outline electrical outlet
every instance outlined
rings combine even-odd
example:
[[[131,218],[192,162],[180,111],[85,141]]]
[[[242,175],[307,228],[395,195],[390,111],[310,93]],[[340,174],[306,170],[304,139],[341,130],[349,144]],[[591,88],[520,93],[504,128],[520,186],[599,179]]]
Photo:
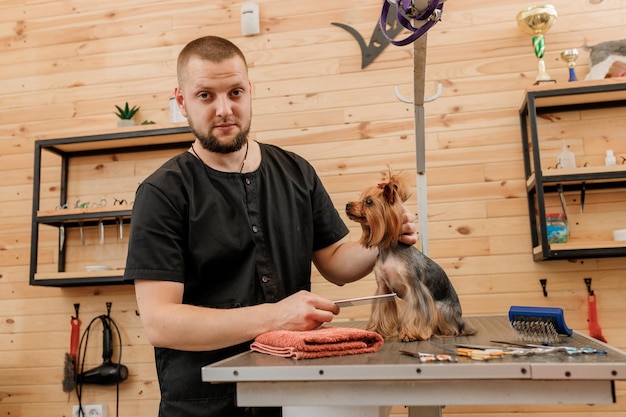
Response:
[[[107,417],[107,408],[106,404],[91,404],[89,405],[82,405],[82,413],[79,414],[79,405],[73,405],[72,417]]]

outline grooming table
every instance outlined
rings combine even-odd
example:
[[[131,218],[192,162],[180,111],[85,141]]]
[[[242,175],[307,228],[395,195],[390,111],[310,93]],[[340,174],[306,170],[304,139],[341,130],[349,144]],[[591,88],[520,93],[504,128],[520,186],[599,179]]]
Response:
[[[435,362],[420,363],[419,359],[398,352],[402,349],[414,352],[447,353],[443,348],[455,348],[456,343],[479,345],[494,345],[491,340],[518,341],[507,317],[466,317],[467,322],[479,331],[472,337],[434,338],[429,341],[404,343],[394,339],[388,339],[377,353],[314,359],[297,360],[272,356],[256,352],[246,352],[202,368],[202,380],[211,383],[233,382],[237,384],[237,402],[239,406],[282,406],[284,417],[333,416],[379,417],[385,415],[393,405],[408,406],[410,417],[438,417],[444,405],[597,404],[615,402],[614,380],[626,380],[626,353],[577,332],[561,341],[563,346],[590,347],[609,352],[605,354],[582,354],[569,356],[562,352],[520,357],[508,356],[481,361],[459,356],[457,363]],[[364,328],[364,323],[332,323],[336,326]]]

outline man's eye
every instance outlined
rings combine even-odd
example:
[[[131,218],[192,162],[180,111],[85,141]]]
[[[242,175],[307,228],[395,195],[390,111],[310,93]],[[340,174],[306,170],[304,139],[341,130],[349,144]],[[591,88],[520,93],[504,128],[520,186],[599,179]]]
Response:
[[[367,206],[371,206],[373,204],[373,200],[371,198],[367,198],[366,200],[365,198],[365,203]]]
[[[235,90],[233,90],[232,95],[234,96],[238,96],[243,95],[243,90],[239,89]]]
[[[199,92],[198,97],[202,99],[206,99],[209,98],[209,94],[207,93],[200,93]]]

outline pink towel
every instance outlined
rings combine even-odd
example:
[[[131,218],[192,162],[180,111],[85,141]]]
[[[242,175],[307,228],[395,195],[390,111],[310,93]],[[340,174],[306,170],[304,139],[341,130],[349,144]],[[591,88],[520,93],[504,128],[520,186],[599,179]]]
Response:
[[[276,356],[289,357],[296,359],[303,359],[377,352],[384,342],[383,337],[377,333],[370,331],[352,328],[323,327],[318,329],[309,331],[294,331],[280,330],[272,331],[259,335],[251,345],[251,350]]]

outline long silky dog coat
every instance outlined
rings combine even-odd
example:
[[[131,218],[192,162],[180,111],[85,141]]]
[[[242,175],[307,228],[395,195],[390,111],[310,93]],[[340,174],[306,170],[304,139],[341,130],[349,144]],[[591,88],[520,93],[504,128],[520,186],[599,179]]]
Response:
[[[367,329],[375,331],[385,337],[398,335],[399,339],[405,342],[430,339],[432,335],[445,336],[458,336],[475,334],[474,330],[468,327],[462,317],[462,311],[458,296],[446,273],[439,265],[412,246],[403,244],[398,241],[403,223],[403,203],[409,196],[407,188],[401,178],[390,174],[388,182],[367,189],[363,192],[359,201],[349,202],[346,206],[346,213],[350,219],[361,224],[363,232],[360,241],[364,247],[379,247],[379,256],[374,267],[377,286],[376,294],[385,294],[395,292],[401,300],[399,308],[396,302],[374,303]]]

